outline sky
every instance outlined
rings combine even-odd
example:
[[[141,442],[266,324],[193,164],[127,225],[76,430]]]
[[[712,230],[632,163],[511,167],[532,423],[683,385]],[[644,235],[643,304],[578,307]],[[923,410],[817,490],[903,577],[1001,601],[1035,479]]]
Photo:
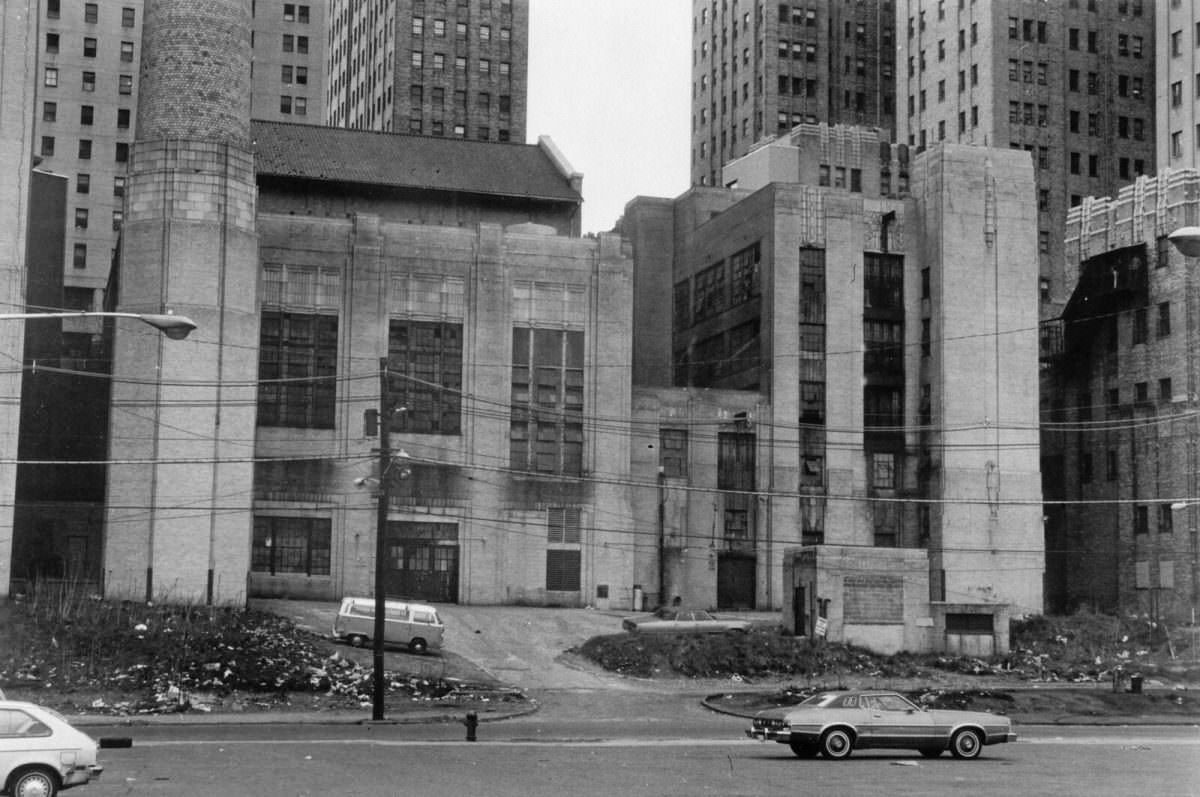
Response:
[[[676,197],[689,186],[690,113],[690,0],[530,0],[530,25],[527,136],[529,144],[548,134],[576,172],[583,173],[583,233],[610,230],[623,212],[625,203],[639,195]]]

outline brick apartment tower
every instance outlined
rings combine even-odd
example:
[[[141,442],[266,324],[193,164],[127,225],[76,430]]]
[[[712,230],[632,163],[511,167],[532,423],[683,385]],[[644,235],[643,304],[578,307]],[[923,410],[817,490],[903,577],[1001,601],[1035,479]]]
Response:
[[[330,0],[327,123],[338,127],[521,143],[525,142],[528,58],[529,0],[399,0],[382,10],[376,4],[347,0]]]
[[[184,341],[172,341],[148,328],[118,325],[115,338],[109,480],[106,505],[105,590],[107,596],[221,604],[244,604],[250,552],[250,510],[258,345],[256,191],[249,134],[250,52],[249,5],[239,0],[151,0],[145,4],[139,103],[121,252],[118,310],[134,312],[173,311],[190,317],[200,327]]]
[[[692,62],[691,181],[693,185],[724,185],[721,174],[723,164],[748,153],[754,143],[783,134],[802,123],[846,124],[880,129],[883,139],[891,140],[895,123],[895,14],[890,1],[755,4],[725,0],[693,0]]]

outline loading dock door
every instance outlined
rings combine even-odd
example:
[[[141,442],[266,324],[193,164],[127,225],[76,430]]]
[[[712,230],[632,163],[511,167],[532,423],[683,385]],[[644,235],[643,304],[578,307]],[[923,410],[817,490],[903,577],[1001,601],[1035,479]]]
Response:
[[[390,597],[449,603],[457,603],[459,551],[456,524],[435,523],[388,522],[388,563],[385,581],[385,592]]]

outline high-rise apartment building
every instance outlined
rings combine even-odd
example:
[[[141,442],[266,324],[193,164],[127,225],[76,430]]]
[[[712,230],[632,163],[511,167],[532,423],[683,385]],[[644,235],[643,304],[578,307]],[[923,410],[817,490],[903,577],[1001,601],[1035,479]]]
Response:
[[[841,123],[878,128],[889,138],[895,122],[894,85],[895,13],[892,0],[845,3],[824,2],[756,4],[748,0],[693,0],[692,62],[691,181],[694,185],[721,185],[721,167],[731,159],[745,155],[756,141],[787,132],[799,123]]]
[[[1200,109],[1197,102],[1200,97],[1200,68],[1196,61],[1196,50],[1200,43],[1200,3],[1175,1],[1159,4],[1156,20],[1155,52],[1156,76],[1161,91],[1156,92],[1156,128],[1155,135],[1157,162],[1160,167],[1194,168],[1200,165]]]
[[[106,4],[94,2],[77,3],[43,0],[38,5],[38,60],[35,77],[37,96],[34,121],[35,153],[42,158],[41,168],[69,178],[63,305],[70,309],[94,309],[107,282],[118,230],[122,225],[127,166],[134,136],[134,115],[137,99],[143,0]],[[74,331],[86,331],[82,325]]]
[[[62,305],[70,309],[99,308],[123,219],[127,163],[134,139],[139,73],[143,0],[123,0],[120,4],[77,3],[43,0],[35,5],[39,18],[37,50],[35,148],[43,169],[70,179]],[[320,124],[324,122],[327,7],[325,0],[311,0],[306,4],[260,1],[252,4],[252,118]],[[99,325],[81,320],[67,323],[67,333],[98,333]]]
[[[342,127],[498,141],[525,141],[529,11],[528,0],[398,0],[381,5],[350,0],[332,0],[330,8],[328,124]]]
[[[1064,273],[1063,229],[1068,209],[1081,203],[1084,197],[1108,195],[1155,168],[1154,119],[1154,65],[1155,5],[1151,0],[1060,0],[1052,3],[1023,0],[903,0],[897,7],[899,101],[898,139],[920,150],[937,141],[950,141],[1030,151],[1037,172],[1038,244],[1044,317],[1056,315],[1070,294],[1075,278]]]
[[[311,0],[305,4],[260,1],[251,3],[251,41],[253,57],[251,65],[251,117],[255,119],[317,124],[325,123],[326,89],[327,1]]]

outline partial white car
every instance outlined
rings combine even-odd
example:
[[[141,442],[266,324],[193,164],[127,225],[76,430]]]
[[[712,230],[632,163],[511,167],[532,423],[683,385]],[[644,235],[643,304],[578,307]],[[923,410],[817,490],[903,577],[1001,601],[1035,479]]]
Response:
[[[103,771],[97,757],[99,745],[96,740],[73,727],[63,716],[52,710],[32,703],[0,699],[0,793],[17,797],[54,797],[60,790],[82,785],[99,778]]]
[[[692,609],[671,608],[659,608],[652,614],[639,617],[631,617],[623,619],[622,626],[625,631],[648,633],[662,632],[671,633],[704,633],[745,632],[749,630],[751,624],[747,621],[733,619],[727,620],[714,618],[708,611]]]

